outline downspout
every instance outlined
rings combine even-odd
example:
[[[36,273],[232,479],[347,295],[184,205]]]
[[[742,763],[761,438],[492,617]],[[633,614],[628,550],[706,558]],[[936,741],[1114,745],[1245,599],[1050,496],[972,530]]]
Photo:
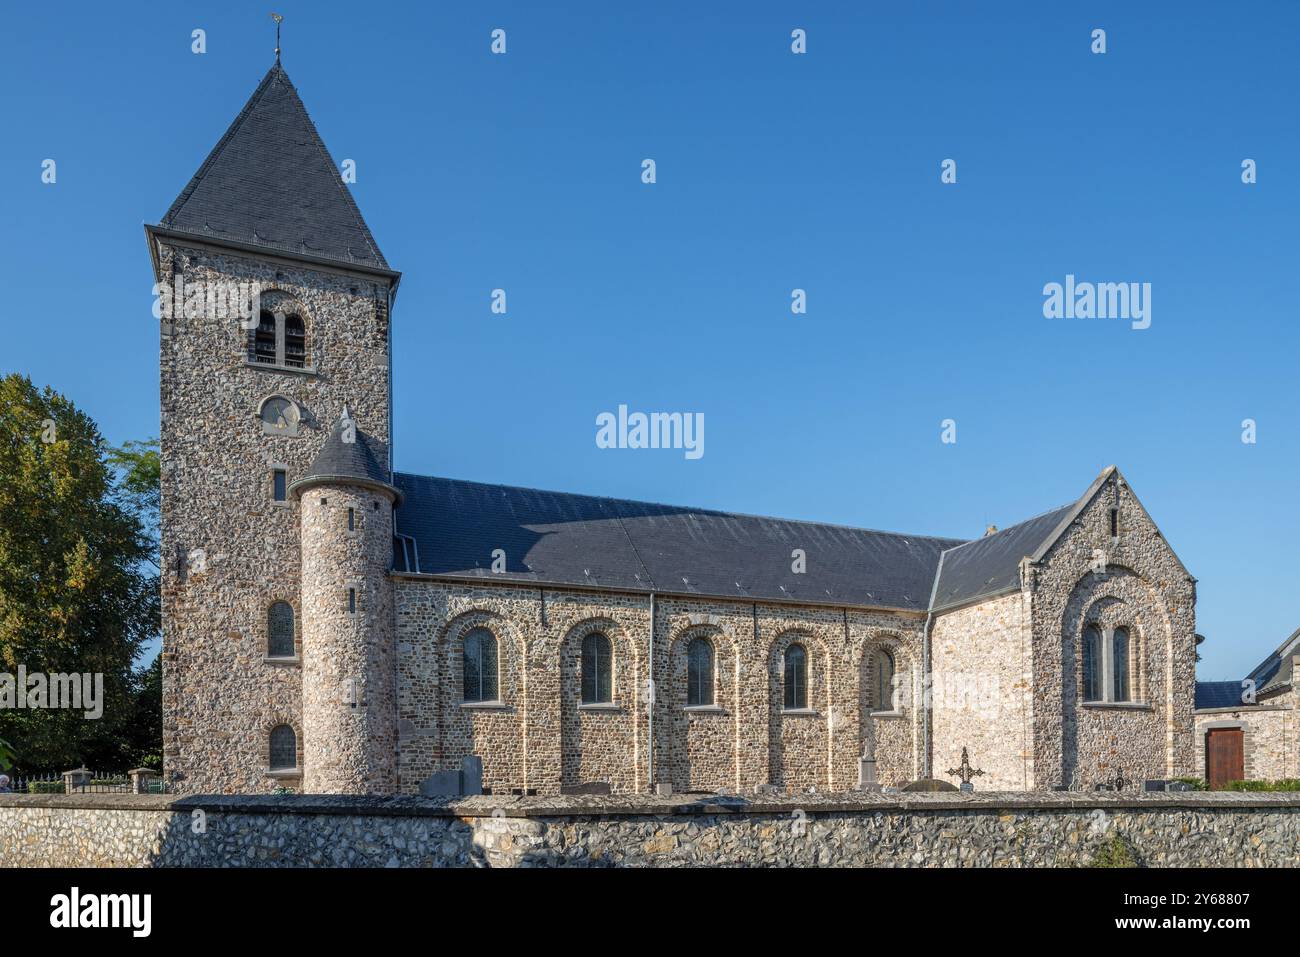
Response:
[[[932,689],[931,648],[930,637],[938,585],[941,577],[945,551],[941,553],[935,576],[922,634],[922,759],[921,778],[929,778],[932,774],[931,709],[933,700]]]

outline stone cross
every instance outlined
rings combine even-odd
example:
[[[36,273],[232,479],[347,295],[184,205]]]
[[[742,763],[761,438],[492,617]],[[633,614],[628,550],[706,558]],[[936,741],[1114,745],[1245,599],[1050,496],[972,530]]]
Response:
[[[972,777],[985,775],[984,770],[972,768],[969,760],[967,747],[963,747],[961,758],[961,763],[958,768],[948,770],[946,773],[950,775],[959,776],[961,780],[961,791],[973,791]]]

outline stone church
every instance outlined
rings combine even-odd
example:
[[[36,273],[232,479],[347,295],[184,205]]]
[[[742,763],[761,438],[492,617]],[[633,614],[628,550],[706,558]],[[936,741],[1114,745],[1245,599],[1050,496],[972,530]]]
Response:
[[[583,785],[620,791],[852,790],[864,774],[887,786],[947,775],[967,748],[982,790],[1030,790],[1194,772],[1195,583],[1117,468],[1105,468],[1072,503],[977,538],[938,538],[408,474],[392,466],[392,318],[401,275],[387,263],[286,73],[277,61],[158,224],[145,227],[156,280],[178,303],[161,320],[162,487],[165,774],[180,792],[227,792],[416,793],[429,776],[479,755],[485,790],[546,795]],[[258,286],[260,307],[233,319],[212,314],[213,291]]]

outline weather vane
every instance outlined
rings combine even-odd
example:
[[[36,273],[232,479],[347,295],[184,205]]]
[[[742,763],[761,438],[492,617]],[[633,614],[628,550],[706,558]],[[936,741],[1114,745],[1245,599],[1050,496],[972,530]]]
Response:
[[[276,24],[276,45],[275,52],[277,63],[280,61],[281,48],[280,47],[280,25],[284,17],[277,13],[272,12],[271,15]]]

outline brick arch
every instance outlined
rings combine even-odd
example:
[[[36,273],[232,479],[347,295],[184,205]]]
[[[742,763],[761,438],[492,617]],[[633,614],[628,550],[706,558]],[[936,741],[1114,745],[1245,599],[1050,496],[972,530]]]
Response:
[[[523,679],[527,650],[522,631],[507,617],[493,610],[481,607],[468,609],[445,621],[433,638],[433,658],[437,672],[435,687],[437,725],[434,770],[452,770],[460,767],[463,758],[475,754],[483,760],[483,786],[499,793],[524,786],[527,765],[524,742],[525,687]],[[467,703],[463,702],[463,639],[473,628],[484,627],[497,639],[499,705]]]
[[[563,787],[605,781],[615,792],[634,792],[638,786],[637,766],[639,758],[637,723],[638,702],[641,696],[641,668],[632,642],[623,627],[610,617],[594,616],[577,622],[567,629],[557,648],[560,683],[560,782]],[[611,702],[607,704],[581,704],[581,653],[584,639],[595,631],[605,634],[611,643]]]
[[[1113,563],[1102,574],[1089,570],[1077,580],[1064,606],[1059,623],[1062,708],[1061,780],[1085,784],[1113,777],[1118,769],[1131,779],[1167,776],[1168,696],[1167,677],[1162,663],[1173,655],[1173,632],[1169,612],[1156,589],[1131,568]],[[1131,710],[1084,706],[1082,701],[1083,675],[1083,631],[1093,621],[1104,626],[1124,624],[1130,631],[1130,696],[1141,708]]]
[[[682,627],[669,641],[663,685],[657,692],[658,710],[665,718],[660,727],[664,729],[656,735],[666,759],[663,763],[664,775],[677,791],[711,791],[738,787],[739,647],[734,637],[717,625],[695,624]],[[714,667],[714,701],[712,709],[687,710],[688,648],[697,637],[705,640],[712,646]]]
[[[805,628],[789,628],[778,633],[769,646],[767,659],[769,702],[769,783],[791,790],[826,789],[830,771],[831,733],[828,722],[832,707],[831,676],[832,659],[827,641],[813,630]],[[784,657],[786,649],[795,644],[802,644],[807,654],[807,713],[792,713],[784,710]]]

